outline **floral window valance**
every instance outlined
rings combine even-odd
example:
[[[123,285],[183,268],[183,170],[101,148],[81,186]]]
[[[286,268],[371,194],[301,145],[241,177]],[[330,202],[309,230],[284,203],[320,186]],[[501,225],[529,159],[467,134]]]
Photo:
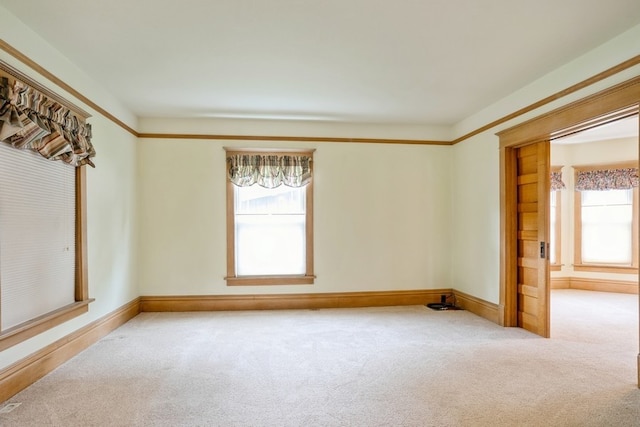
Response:
[[[266,188],[275,188],[283,184],[292,187],[303,187],[311,181],[312,173],[312,157],[305,155],[247,154],[231,154],[227,156],[228,178],[234,185],[243,187],[257,184]]]
[[[630,189],[639,186],[638,168],[617,168],[615,169],[610,169],[583,171],[578,171],[576,181],[575,189],[578,191],[601,191],[619,189]]]
[[[565,184],[562,180],[562,174],[561,170],[556,172],[551,172],[551,191],[563,190],[567,188]]]
[[[77,167],[86,164],[94,166],[91,158],[95,156],[95,150],[90,141],[91,137],[91,126],[71,110],[17,79],[12,79],[2,76],[0,80],[0,141],[11,144],[14,148],[33,150],[49,160],[60,160]]]

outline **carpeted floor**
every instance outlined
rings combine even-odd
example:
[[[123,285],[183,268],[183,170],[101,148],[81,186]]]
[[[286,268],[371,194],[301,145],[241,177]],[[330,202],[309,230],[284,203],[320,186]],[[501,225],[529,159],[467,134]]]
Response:
[[[0,414],[1,426],[636,426],[640,426],[640,391],[637,387],[636,359],[638,352],[638,296],[562,290],[552,292],[552,339],[542,339],[518,328],[503,328],[465,311],[433,311],[421,306],[376,308],[285,311],[193,313],[143,313],[7,402],[22,403],[9,414]]]

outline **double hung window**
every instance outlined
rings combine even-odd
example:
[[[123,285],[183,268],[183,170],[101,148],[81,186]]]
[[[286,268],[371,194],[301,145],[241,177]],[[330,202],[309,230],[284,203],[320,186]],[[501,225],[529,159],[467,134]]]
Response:
[[[633,201],[633,189],[621,189],[619,190],[593,191],[584,191],[580,193],[581,201],[581,210],[582,240],[581,245],[582,263],[589,264],[598,264],[631,265],[632,259]]]
[[[625,165],[611,165],[606,167],[590,168],[576,168],[575,216],[576,235],[575,248],[575,270],[633,272],[637,270],[638,246],[637,218],[638,214],[638,167],[625,167]]]
[[[313,208],[312,151],[297,151],[227,150],[227,285],[311,284],[314,280],[313,271]]]

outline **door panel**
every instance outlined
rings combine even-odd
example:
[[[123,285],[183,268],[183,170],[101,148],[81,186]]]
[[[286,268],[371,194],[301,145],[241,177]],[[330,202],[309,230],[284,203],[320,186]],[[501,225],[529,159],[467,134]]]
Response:
[[[549,298],[548,227],[549,159],[550,145],[548,141],[531,144],[516,149],[517,199],[517,284],[517,322],[518,326],[545,337],[549,337]]]
[[[538,255],[539,249],[538,245],[534,241],[526,240],[521,240],[519,243],[520,252],[521,252],[524,259],[530,259],[534,258]]]

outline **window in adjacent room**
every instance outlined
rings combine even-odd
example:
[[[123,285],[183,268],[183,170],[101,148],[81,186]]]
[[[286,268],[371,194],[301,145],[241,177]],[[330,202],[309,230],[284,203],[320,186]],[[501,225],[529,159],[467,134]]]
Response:
[[[559,191],[555,190],[550,192],[550,249],[549,253],[551,270],[558,270],[561,265],[560,256],[560,204],[561,204]]]
[[[575,249],[575,270],[606,271],[627,273],[637,271],[638,233],[638,171],[637,166],[618,165],[593,168],[576,168],[575,219],[576,230]]]
[[[567,188],[562,180],[561,166],[553,166],[551,170],[550,212],[550,247],[549,251],[550,269],[554,271],[559,271],[561,267],[561,191]]]
[[[313,269],[313,214],[312,151],[233,150],[227,149],[227,284],[234,285],[312,284],[314,280]]]

